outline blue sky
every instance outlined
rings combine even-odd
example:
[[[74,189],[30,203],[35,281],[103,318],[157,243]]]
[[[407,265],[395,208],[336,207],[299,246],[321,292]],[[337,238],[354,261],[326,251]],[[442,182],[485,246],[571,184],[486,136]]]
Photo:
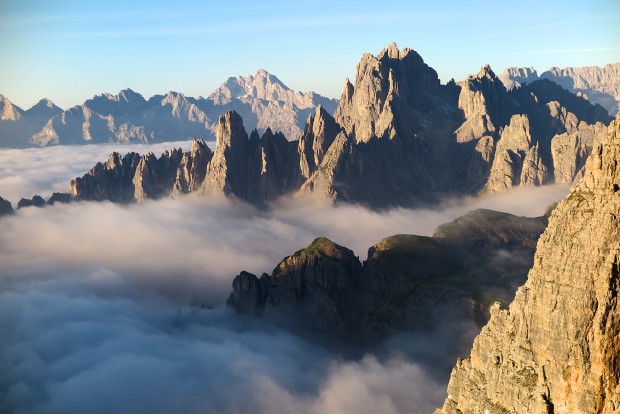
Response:
[[[354,78],[355,66],[364,52],[377,53],[390,42],[416,50],[438,73],[443,83],[452,78],[460,81],[487,63],[498,73],[508,66],[532,66],[541,71],[550,67],[601,65],[620,61],[620,1],[611,0],[490,2],[476,1],[323,1],[299,2],[274,0],[226,2],[214,1],[62,1],[0,0],[0,92],[25,109],[44,97],[49,98],[65,109],[103,92],[115,93],[128,86],[147,97],[173,90],[192,96],[206,96],[230,76],[245,75],[264,68],[295,90],[313,90],[331,97],[340,97],[345,77]]]

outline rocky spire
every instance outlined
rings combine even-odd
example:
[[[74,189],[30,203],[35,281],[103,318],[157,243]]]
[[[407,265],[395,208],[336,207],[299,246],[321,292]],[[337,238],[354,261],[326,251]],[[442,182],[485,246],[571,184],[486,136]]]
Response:
[[[217,129],[217,141],[216,148],[210,163],[208,164],[206,178],[202,188],[205,193],[216,193],[233,195],[241,192],[241,189],[245,187],[247,168],[246,163],[249,147],[249,138],[244,128],[242,119],[235,111],[228,111],[224,116],[220,117]]]
[[[547,229],[540,238],[528,281],[522,286],[508,310],[496,305],[491,309],[491,319],[476,339],[470,357],[456,362],[448,388],[448,397],[439,413],[457,413],[461,414],[491,412],[574,413],[616,413],[620,405],[620,350],[618,340],[620,336],[620,303],[617,296],[620,283],[620,167],[620,116],[610,127],[606,141],[596,146],[588,160],[584,177],[553,212]]]
[[[21,119],[23,112],[20,108],[13,104],[9,99],[4,96],[0,94],[0,121],[17,121]]]
[[[323,160],[325,155],[341,128],[335,121],[333,117],[320,105],[313,115],[309,116],[304,132],[299,141],[300,167],[303,177],[307,179],[314,173]]]
[[[173,194],[176,195],[196,191],[203,183],[206,176],[207,166],[214,154],[203,140],[193,139],[191,150],[183,154],[180,164],[177,170],[176,178],[173,187]]]
[[[398,50],[396,44],[392,43],[376,56],[367,53],[363,55],[357,66],[355,84],[354,88],[347,80],[339,106],[334,115],[336,120],[351,136],[354,132],[357,141],[365,142],[374,137],[394,137],[397,133],[407,137],[415,127],[416,117],[412,115],[417,111],[428,112],[434,105],[428,95],[436,95],[440,93],[440,83],[436,72],[426,64],[416,52],[410,49]]]

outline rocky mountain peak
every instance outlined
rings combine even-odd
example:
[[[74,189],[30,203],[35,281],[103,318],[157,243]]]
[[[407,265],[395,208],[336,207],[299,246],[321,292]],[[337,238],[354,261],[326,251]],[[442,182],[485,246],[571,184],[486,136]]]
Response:
[[[411,129],[418,125],[416,112],[428,113],[436,108],[436,101],[431,97],[440,94],[440,83],[436,72],[426,64],[418,54],[412,50],[399,51],[393,42],[376,56],[367,53],[363,55],[357,66],[355,86],[346,81],[342,98],[334,116],[336,120],[349,134],[354,135],[357,141],[366,142],[375,137],[379,138],[386,137],[392,138],[396,135],[408,136],[414,133]]]
[[[17,121],[21,119],[23,111],[18,107],[14,105],[9,99],[2,95],[0,95],[0,120],[5,121]]]
[[[323,160],[325,155],[341,129],[334,119],[323,107],[319,105],[314,114],[309,116],[304,132],[300,138],[298,149],[300,156],[300,166],[302,174],[305,178],[309,178],[317,169]]]
[[[248,140],[248,136],[243,125],[243,121],[240,115],[234,111],[229,111],[219,119],[217,129],[217,143],[216,150],[218,153],[223,152],[230,148],[237,147],[241,147],[247,144]]]
[[[118,94],[112,97],[113,100],[120,102],[130,102],[134,100],[139,101],[144,101],[144,97],[140,94],[136,92],[129,88],[128,88],[121,90]]]
[[[55,105],[51,100],[47,99],[41,99],[39,102],[24,112],[28,116],[32,116],[44,118],[48,119],[63,112],[62,109]]]
[[[480,70],[476,76],[476,78],[480,79],[485,78],[489,79],[491,81],[495,81],[496,77],[497,78],[490,65],[489,64],[485,64]]]

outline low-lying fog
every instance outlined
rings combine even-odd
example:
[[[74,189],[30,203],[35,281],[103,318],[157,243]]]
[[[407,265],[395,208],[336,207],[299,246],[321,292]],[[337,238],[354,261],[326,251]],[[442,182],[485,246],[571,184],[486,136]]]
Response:
[[[188,197],[124,206],[107,203],[79,203],[22,209],[0,221],[0,412],[31,413],[175,413],[298,413],[401,412],[430,413],[444,399],[447,373],[438,374],[422,360],[409,357],[411,349],[441,348],[442,332],[430,338],[416,337],[392,341],[383,353],[347,361],[316,344],[260,323],[235,316],[223,307],[234,276],[243,270],[269,273],[283,257],[308,244],[319,235],[351,248],[364,261],[368,247],[387,236],[398,233],[432,234],[435,227],[476,208],[484,207],[529,216],[541,215],[548,205],[566,195],[568,188],[561,185],[515,191],[494,197],[451,200],[434,209],[399,209],[378,213],[354,206],[332,206],[317,198],[287,199],[262,212],[221,198]],[[95,162],[106,160],[112,145],[0,150],[0,194],[14,203],[37,193],[48,197],[53,191],[66,191],[69,180],[87,171]],[[158,155],[162,149],[190,145],[186,142],[120,148],[123,152],[152,150]],[[460,329],[446,322],[445,330]],[[470,347],[463,343],[464,357]]]

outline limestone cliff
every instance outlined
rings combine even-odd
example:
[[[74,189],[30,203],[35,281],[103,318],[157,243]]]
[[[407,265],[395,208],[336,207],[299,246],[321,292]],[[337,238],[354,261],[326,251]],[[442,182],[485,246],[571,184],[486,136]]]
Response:
[[[620,122],[619,118],[613,122],[603,143],[595,146],[587,162],[584,177],[552,213],[547,229],[540,238],[527,282],[518,291],[514,300],[506,310],[497,304],[492,308],[490,321],[475,340],[470,358],[457,361],[448,388],[448,397],[438,413],[617,413],[620,407],[620,305],[618,298],[620,275]]]

